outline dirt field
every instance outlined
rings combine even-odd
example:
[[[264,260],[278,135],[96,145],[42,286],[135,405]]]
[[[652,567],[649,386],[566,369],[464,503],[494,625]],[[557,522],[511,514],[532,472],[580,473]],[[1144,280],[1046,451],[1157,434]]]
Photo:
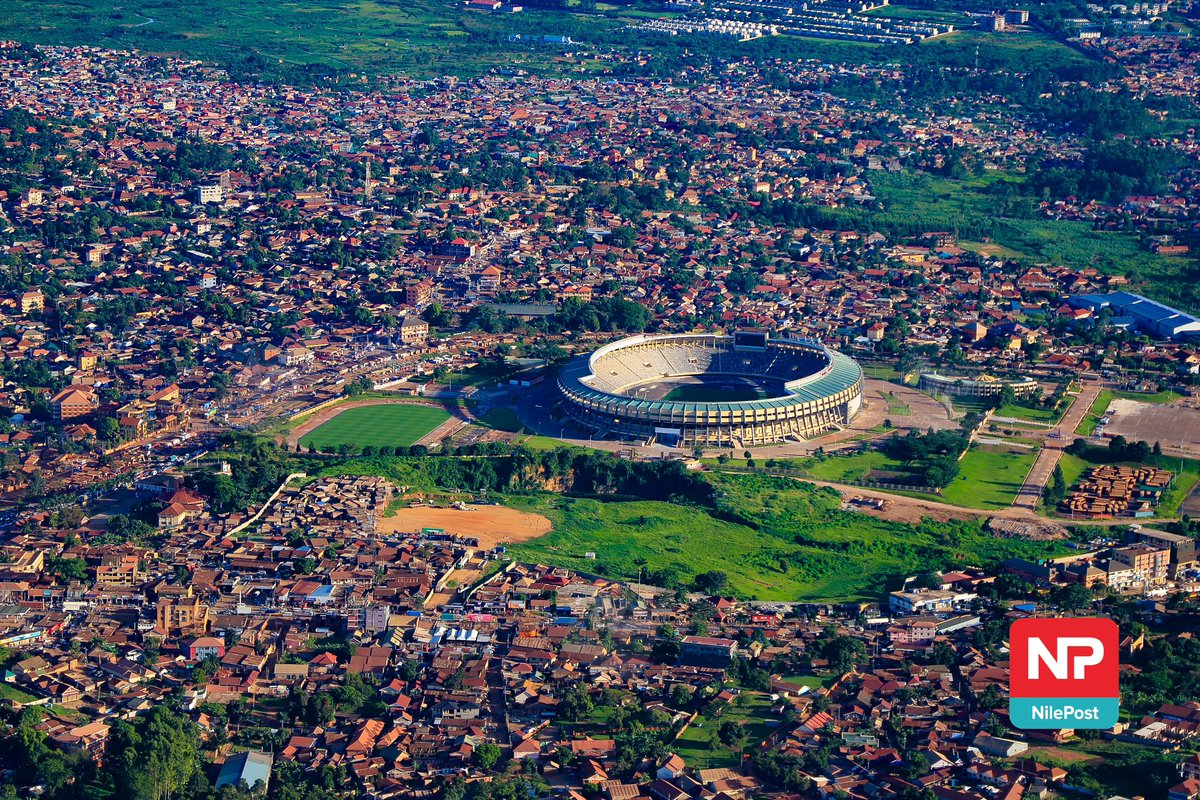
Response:
[[[1200,410],[1182,403],[1174,403],[1163,405],[1146,403],[1130,399],[1118,398],[1113,400],[1108,409],[1111,420],[1105,428],[1105,433],[1122,436],[1131,441],[1160,442],[1164,448],[1179,448],[1192,453],[1200,452]]]
[[[536,538],[549,532],[552,526],[550,520],[540,515],[524,512],[501,506],[475,506],[466,511],[447,508],[402,508],[393,517],[380,517],[379,522],[379,532],[412,532],[426,527],[443,529],[448,533],[477,538],[481,547],[489,549],[498,545],[516,543]]]

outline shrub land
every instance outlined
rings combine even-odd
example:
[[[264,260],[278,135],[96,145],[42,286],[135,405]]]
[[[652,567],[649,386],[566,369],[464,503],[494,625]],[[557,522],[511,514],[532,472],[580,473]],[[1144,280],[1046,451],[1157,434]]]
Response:
[[[785,477],[696,473],[678,462],[629,462],[595,451],[562,448],[540,451],[494,443],[459,448],[451,455],[427,455],[421,446],[408,448],[409,455],[316,459],[300,454],[287,453],[244,435],[226,437],[226,446],[217,456],[248,467],[235,468],[225,507],[261,501],[288,472],[305,471],[312,475],[379,475],[415,489],[485,493],[504,504],[548,517],[554,526],[550,534],[509,547],[510,556],[520,561],[549,564],[677,589],[697,589],[774,600],[876,598],[906,575],[964,564],[990,565],[1009,557],[1042,558],[1060,553],[1059,544],[996,539],[982,531],[982,521],[923,522],[917,525],[892,522],[841,509],[839,493]]]

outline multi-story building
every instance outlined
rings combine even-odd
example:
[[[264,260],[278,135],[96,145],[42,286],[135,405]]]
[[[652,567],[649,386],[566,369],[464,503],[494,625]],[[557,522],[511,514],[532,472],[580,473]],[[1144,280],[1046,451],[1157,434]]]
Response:
[[[680,663],[703,666],[717,666],[728,665],[737,651],[737,640],[702,636],[685,636],[680,643]]]
[[[970,604],[978,595],[971,593],[931,589],[925,589],[914,591],[897,591],[889,594],[889,607],[892,612],[901,615],[947,612]]]
[[[198,201],[202,204],[223,202],[225,195],[225,190],[220,184],[211,184],[209,185],[200,185],[197,190],[198,197]]]
[[[35,311],[40,311],[44,309],[45,304],[45,300],[44,296],[40,290],[34,290],[25,292],[20,295],[20,309],[22,314],[28,314]]]
[[[89,387],[73,385],[63,389],[53,396],[50,401],[52,416],[57,421],[75,418],[93,413],[99,405],[97,397]]]
[[[1146,543],[1128,546],[1113,551],[1112,561],[1131,569],[1133,582],[1148,585],[1159,584],[1167,580],[1171,557],[1170,548]]]
[[[176,597],[160,598],[156,611],[156,630],[160,633],[168,635],[196,635],[208,632],[210,621],[210,608],[200,602],[200,598],[193,595],[191,587],[187,586],[186,592]]]
[[[140,569],[140,559],[135,555],[127,555],[125,556],[105,556],[97,569],[97,583],[106,585],[121,586],[137,586],[144,577]]]
[[[1007,380],[985,375],[974,378],[947,376],[924,372],[920,377],[920,389],[933,394],[946,394],[958,397],[985,398],[999,397],[1006,388],[1011,388],[1017,397],[1035,396],[1039,390],[1038,382],[1030,378],[1022,378]]]
[[[400,339],[403,344],[410,345],[419,345],[424,344],[427,339],[430,328],[428,323],[416,316],[406,316],[402,320],[399,326]]]
[[[1131,538],[1134,543],[1145,543],[1156,547],[1167,548],[1170,552],[1170,564],[1168,574],[1170,578],[1176,578],[1181,572],[1197,567],[1196,541],[1191,537],[1162,531],[1146,529],[1136,526],[1131,529]]]

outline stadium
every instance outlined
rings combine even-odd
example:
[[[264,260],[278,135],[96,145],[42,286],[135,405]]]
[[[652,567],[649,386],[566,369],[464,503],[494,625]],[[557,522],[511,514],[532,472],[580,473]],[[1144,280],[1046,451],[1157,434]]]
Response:
[[[844,427],[862,406],[863,372],[855,360],[810,341],[768,337],[764,332],[738,331],[731,336],[718,334],[637,336],[611,343],[593,352],[571,359],[559,374],[558,387],[567,417],[599,438],[609,437],[675,446],[741,447],[800,440]]]

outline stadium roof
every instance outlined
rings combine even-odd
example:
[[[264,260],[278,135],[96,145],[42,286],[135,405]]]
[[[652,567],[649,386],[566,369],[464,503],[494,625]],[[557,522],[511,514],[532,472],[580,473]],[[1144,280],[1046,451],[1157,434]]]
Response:
[[[833,395],[852,387],[862,379],[862,368],[852,359],[842,354],[811,343],[792,340],[771,339],[772,343],[783,341],[792,344],[822,349],[830,360],[830,366],[816,374],[785,384],[786,395],[742,401],[707,402],[652,400],[641,399],[592,388],[583,381],[592,374],[591,359],[609,348],[619,348],[621,342],[613,343],[591,355],[580,355],[570,360],[562,369],[559,380],[574,393],[583,397],[617,403],[630,410],[650,413],[674,410],[705,412],[782,408],[800,405]],[[732,337],[713,335],[713,339],[732,339]],[[669,343],[671,337],[663,336],[664,343]],[[646,337],[641,341],[652,341],[655,337]]]

